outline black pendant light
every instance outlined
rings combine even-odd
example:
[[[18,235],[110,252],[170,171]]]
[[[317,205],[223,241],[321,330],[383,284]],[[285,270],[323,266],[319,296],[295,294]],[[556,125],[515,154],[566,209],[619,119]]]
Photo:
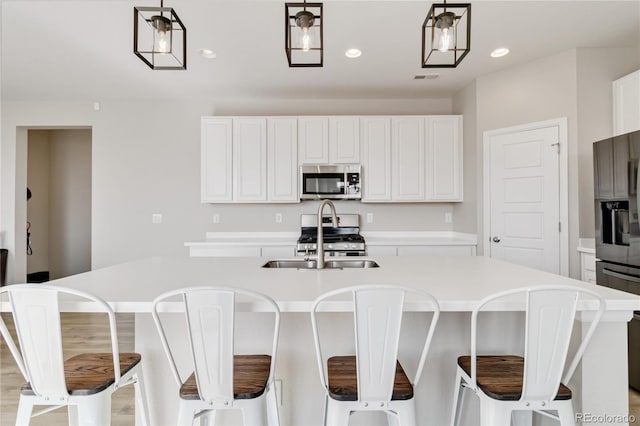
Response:
[[[422,68],[455,68],[470,51],[470,33],[471,3],[453,3],[447,4],[445,0],[443,4],[433,3],[422,27]]]
[[[323,3],[305,3],[285,3],[285,48],[289,67],[323,67],[323,18],[322,13]]]
[[[134,53],[153,70],[186,70],[186,29],[173,8],[163,6],[163,0],[161,0],[160,7],[134,7]]]

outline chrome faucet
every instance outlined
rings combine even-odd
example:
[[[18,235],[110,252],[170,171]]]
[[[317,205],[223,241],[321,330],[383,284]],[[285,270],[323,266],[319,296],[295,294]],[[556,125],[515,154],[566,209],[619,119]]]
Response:
[[[325,198],[321,203],[318,210],[317,238],[317,251],[316,269],[324,269],[325,260],[324,259],[324,252],[323,217],[323,209],[327,204],[330,208],[333,228],[338,226],[338,221],[336,215],[335,207],[332,201]]]

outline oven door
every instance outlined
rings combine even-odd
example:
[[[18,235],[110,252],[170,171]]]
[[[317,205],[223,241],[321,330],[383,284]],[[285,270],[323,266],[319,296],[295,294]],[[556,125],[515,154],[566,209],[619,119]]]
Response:
[[[345,173],[303,173],[302,176],[301,195],[300,199],[310,199],[329,198],[338,199],[346,197],[346,190]]]

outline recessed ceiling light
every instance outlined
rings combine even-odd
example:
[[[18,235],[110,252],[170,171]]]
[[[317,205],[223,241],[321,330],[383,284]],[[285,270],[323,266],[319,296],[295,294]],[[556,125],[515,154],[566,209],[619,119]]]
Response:
[[[509,53],[509,49],[507,48],[498,48],[491,52],[491,57],[496,58],[502,57],[508,54]]]
[[[215,52],[214,52],[210,49],[203,49],[205,48],[199,50],[200,54],[203,58],[209,59],[213,59],[217,56]]]
[[[349,58],[357,58],[361,56],[362,54],[362,53],[359,49],[355,48],[350,48],[345,52],[345,56]]]

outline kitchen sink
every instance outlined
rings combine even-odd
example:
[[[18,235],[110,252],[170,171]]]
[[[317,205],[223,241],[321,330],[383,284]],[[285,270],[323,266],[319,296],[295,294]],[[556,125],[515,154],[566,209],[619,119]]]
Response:
[[[361,268],[375,268],[379,267],[379,264],[373,260],[369,259],[347,259],[343,260],[329,260],[325,261],[325,269]],[[305,269],[316,269],[316,260],[292,259],[287,259],[285,260],[271,260],[262,265],[263,268],[282,268]]]

